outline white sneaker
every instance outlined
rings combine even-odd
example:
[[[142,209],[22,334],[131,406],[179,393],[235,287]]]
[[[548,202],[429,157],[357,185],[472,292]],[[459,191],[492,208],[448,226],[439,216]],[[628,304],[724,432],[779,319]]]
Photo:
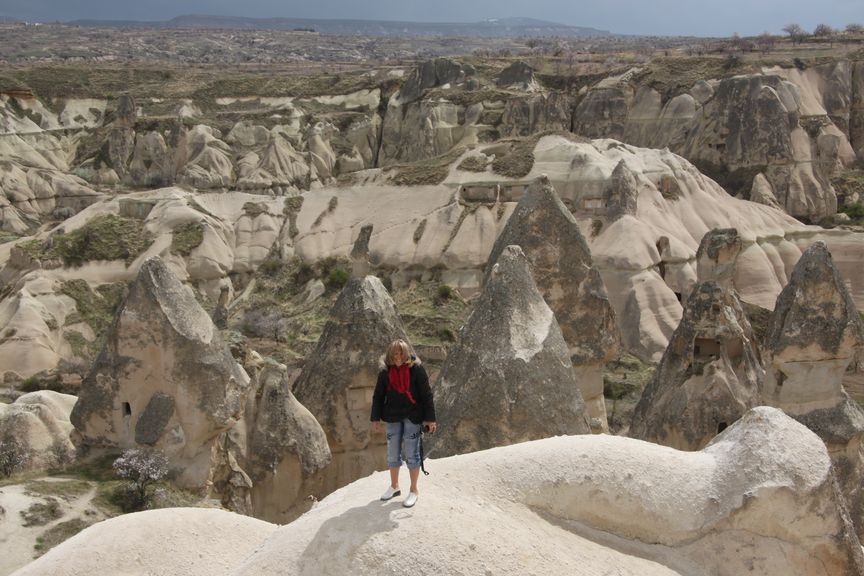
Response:
[[[381,501],[387,501],[391,499],[396,496],[398,496],[401,494],[401,490],[398,488],[393,488],[391,485],[387,490],[380,498]]]
[[[409,492],[409,495],[404,499],[403,503],[403,507],[409,508],[414,506],[416,503],[419,495],[413,492]]]

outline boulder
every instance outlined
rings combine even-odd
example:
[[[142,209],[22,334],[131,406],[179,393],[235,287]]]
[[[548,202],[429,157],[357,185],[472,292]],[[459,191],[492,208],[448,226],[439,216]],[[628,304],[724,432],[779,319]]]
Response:
[[[699,283],[686,301],[681,322],[671,337],[669,344],[651,380],[644,390],[634,413],[629,432],[629,436],[684,450],[699,450],[752,407],[759,404],[759,393],[764,374],[755,337],[737,294],[712,281]]]
[[[0,403],[0,459],[9,471],[45,470],[49,468],[66,464],[74,456],[74,447],[69,437],[73,429],[69,418],[77,397],[46,390],[42,390],[22,395],[11,404]]]
[[[321,473],[321,492],[327,493],[375,470],[386,466],[386,437],[371,434],[369,421],[373,394],[379,370],[379,359],[394,339],[408,339],[392,299],[379,279],[373,276],[351,279],[345,286],[330,313],[330,317],[314,351],[310,354],[294,387],[294,394],[319,422],[324,430],[333,456],[332,464]]]
[[[501,251],[489,273],[489,277],[469,319],[460,331],[458,343],[450,350],[435,387],[439,433],[430,439],[429,454],[437,457],[476,451],[561,434],[579,434],[589,432],[584,406],[569,357],[570,352],[553,313],[532,279],[529,261],[519,246],[507,246]]]
[[[568,347],[580,392],[585,401],[588,417],[599,421],[601,430],[607,429],[602,377],[603,364],[618,355],[620,338],[614,312],[598,270],[593,265],[590,250],[581,233],[574,217],[562,202],[546,177],[542,175],[528,188],[496,241],[490,254],[486,283],[491,275],[492,268],[508,245],[520,246],[530,265],[530,274],[548,305],[552,310]]]
[[[88,448],[150,446],[163,450],[178,475],[178,484],[189,487],[203,487],[209,474],[211,449],[217,436],[235,425],[245,404],[249,378],[232,357],[229,349],[210,318],[197,302],[190,288],[184,286],[157,256],[144,262],[110,328],[105,346],[81,386],[81,392],[70,417],[77,431],[77,442]]]

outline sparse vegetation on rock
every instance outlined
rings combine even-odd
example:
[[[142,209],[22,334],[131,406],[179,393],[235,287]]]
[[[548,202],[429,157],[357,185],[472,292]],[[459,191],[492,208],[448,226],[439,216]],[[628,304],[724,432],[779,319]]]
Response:
[[[86,262],[101,260],[124,260],[128,265],[151,245],[152,239],[144,228],[143,222],[134,218],[128,218],[111,214],[104,214],[94,218],[82,227],[68,233],[55,234],[46,241],[31,240],[24,243],[19,247],[36,260],[45,260],[59,257],[66,265],[73,266],[80,265]]]
[[[473,172],[484,172],[488,164],[488,160],[485,156],[479,155],[470,155],[463,159],[463,160],[458,167],[461,170]]]
[[[392,168],[394,173],[390,178],[393,184],[401,186],[434,185],[442,183],[449,173],[449,169],[456,159],[464,153],[464,148],[456,147],[448,152],[432,159],[418,161],[410,164],[398,165]]]
[[[203,225],[198,222],[190,222],[180,226],[173,231],[171,247],[171,253],[180,255],[187,256],[203,242]]]

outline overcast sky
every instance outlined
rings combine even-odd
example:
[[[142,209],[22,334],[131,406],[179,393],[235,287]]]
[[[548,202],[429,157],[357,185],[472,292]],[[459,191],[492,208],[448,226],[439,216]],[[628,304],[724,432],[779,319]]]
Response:
[[[192,13],[257,17],[348,18],[448,22],[467,22],[498,17],[522,16],[627,34],[727,36],[735,32],[749,36],[766,30],[778,34],[784,25],[794,22],[811,31],[819,22],[842,28],[850,22],[864,23],[864,0],[649,0],[302,0],[31,0],[0,0],[0,15],[35,21],[64,21],[83,18],[101,19],[164,20],[180,15]]]

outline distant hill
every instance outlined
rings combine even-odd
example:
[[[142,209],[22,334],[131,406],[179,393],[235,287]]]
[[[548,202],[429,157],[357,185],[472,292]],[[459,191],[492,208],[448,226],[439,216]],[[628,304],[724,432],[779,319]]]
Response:
[[[592,28],[573,26],[527,18],[502,18],[470,23],[438,23],[356,20],[282,18],[263,19],[226,16],[198,15],[183,15],[167,21],[146,22],[134,21],[82,20],[71,21],[67,24],[92,27],[138,27],[149,28],[279,30],[305,30],[339,35],[398,36],[463,36],[486,37],[546,37],[550,36],[569,37],[587,37],[610,36],[611,32]]]

